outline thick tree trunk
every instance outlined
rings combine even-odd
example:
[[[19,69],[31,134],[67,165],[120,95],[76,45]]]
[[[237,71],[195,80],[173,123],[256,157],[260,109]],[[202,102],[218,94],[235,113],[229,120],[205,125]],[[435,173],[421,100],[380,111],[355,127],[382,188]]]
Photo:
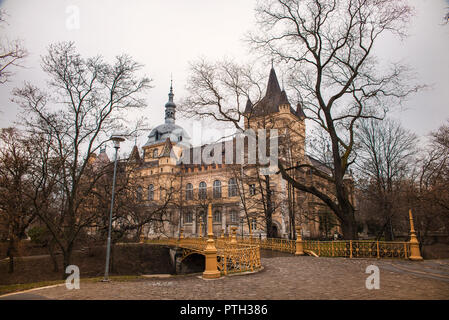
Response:
[[[53,263],[53,271],[55,272],[59,272],[59,269],[57,260],[55,254],[54,242],[52,239],[48,244],[48,250]]]
[[[353,212],[352,215],[347,215],[347,218],[342,220],[341,218],[340,221],[341,228],[343,235],[343,239],[348,240],[356,240],[358,239],[357,232],[357,225],[354,216]]]

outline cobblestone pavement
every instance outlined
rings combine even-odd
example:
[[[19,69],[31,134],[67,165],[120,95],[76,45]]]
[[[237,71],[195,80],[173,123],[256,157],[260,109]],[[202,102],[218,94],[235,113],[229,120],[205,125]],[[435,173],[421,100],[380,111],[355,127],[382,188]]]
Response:
[[[81,282],[81,288],[77,290],[68,290],[63,286],[33,291],[33,298],[39,296],[44,299],[184,299],[188,300],[205,299],[258,299],[265,300],[276,299],[422,299],[449,299],[449,260],[432,260],[421,262],[359,259],[299,257],[282,255],[269,258],[262,258],[263,270],[257,273],[224,277],[217,280],[203,280],[198,275],[178,276],[167,278],[154,278],[123,282]],[[368,265],[377,265],[380,270],[380,289],[366,290],[365,281],[369,275],[365,271]],[[27,299],[26,294],[18,294],[11,297]]]

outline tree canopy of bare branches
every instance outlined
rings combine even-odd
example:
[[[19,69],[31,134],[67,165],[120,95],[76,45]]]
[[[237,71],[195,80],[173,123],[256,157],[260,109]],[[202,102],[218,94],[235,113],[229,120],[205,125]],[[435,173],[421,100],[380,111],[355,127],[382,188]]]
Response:
[[[46,198],[53,197],[52,210],[45,209],[35,211],[53,236],[64,257],[64,268],[69,265],[74,244],[81,231],[90,226],[95,219],[95,210],[83,210],[89,195],[98,179],[104,174],[104,170],[96,171],[88,169],[89,159],[109,138],[112,133],[121,130],[124,134],[126,114],[129,110],[142,108],[146,105],[141,93],[150,87],[150,78],[137,76],[142,66],[126,55],[117,56],[113,64],[106,63],[101,56],[84,58],[77,52],[73,43],[69,41],[50,45],[47,55],[42,58],[43,69],[49,77],[48,88],[40,89],[28,83],[22,88],[14,90],[14,100],[23,108],[23,123],[31,136],[40,137],[46,142],[46,152],[42,154],[41,164],[38,172],[42,177],[41,184],[48,187]],[[48,178],[49,168],[53,168],[51,175],[52,179]]]
[[[20,61],[27,56],[27,52],[20,40],[10,40],[3,36],[0,39],[0,84],[6,83],[14,73],[10,70],[12,66],[20,66]],[[1,29],[6,22],[6,12],[0,9],[0,27]]]
[[[359,188],[363,194],[364,203],[361,203],[363,214],[367,215],[366,219],[373,221],[379,218],[381,227],[377,235],[379,239],[384,234],[387,240],[394,240],[394,231],[393,220],[401,220],[399,215],[406,216],[408,209],[400,207],[406,197],[407,186],[406,182],[410,183],[413,179],[412,164],[416,162],[417,147],[418,141],[416,135],[401,127],[398,122],[388,119],[381,121],[371,119],[362,121],[357,137],[359,147],[357,151],[358,158],[356,167],[359,174]]]
[[[405,1],[397,0],[272,0],[259,3],[257,9],[257,21],[258,31],[248,35],[248,41],[256,50],[281,62],[286,63],[290,71],[288,84],[298,97],[298,102],[302,105],[307,117],[326,132],[330,146],[333,173],[331,180],[335,186],[335,200],[313,187],[307,186],[291,178],[288,172],[280,164],[280,172],[295,188],[313,194],[325,202],[340,220],[344,238],[357,238],[354,216],[354,208],[350,201],[343,179],[353,161],[352,157],[355,141],[355,131],[360,120],[372,118],[382,119],[391,106],[398,104],[410,94],[422,87],[408,82],[411,77],[410,69],[398,63],[394,63],[387,67],[379,64],[374,54],[375,46],[383,34],[388,33],[396,35],[400,38],[406,35],[407,23],[413,12]]]

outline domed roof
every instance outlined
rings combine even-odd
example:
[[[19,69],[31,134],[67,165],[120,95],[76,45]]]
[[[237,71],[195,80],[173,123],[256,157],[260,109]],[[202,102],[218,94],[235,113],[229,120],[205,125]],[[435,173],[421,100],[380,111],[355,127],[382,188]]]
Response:
[[[165,105],[165,108],[171,107],[176,108],[176,104],[172,101],[168,101]]]
[[[190,138],[186,131],[180,126],[175,124],[175,114],[176,106],[173,100],[173,96],[174,98],[172,83],[170,87],[169,97],[169,101],[165,105],[165,123],[158,126],[151,131],[148,137],[149,138],[147,142],[144,146],[149,146],[161,143],[165,141],[168,137],[171,142],[178,143],[183,143],[188,142]]]
[[[177,143],[180,142],[188,142],[190,139],[190,137],[186,131],[180,126],[173,123],[165,123],[160,125],[159,125],[151,131],[148,137],[149,138],[147,142],[144,146],[149,146],[164,142],[168,137],[173,142]]]

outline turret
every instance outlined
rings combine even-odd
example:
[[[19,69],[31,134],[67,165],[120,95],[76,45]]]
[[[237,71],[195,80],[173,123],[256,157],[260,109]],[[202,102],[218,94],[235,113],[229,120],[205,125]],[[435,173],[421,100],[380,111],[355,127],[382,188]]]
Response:
[[[174,94],[173,93],[172,80],[171,82],[170,91],[168,95],[169,96],[169,100],[165,105],[165,123],[168,124],[174,124],[175,122],[175,118],[176,106],[174,102],[173,101]]]

